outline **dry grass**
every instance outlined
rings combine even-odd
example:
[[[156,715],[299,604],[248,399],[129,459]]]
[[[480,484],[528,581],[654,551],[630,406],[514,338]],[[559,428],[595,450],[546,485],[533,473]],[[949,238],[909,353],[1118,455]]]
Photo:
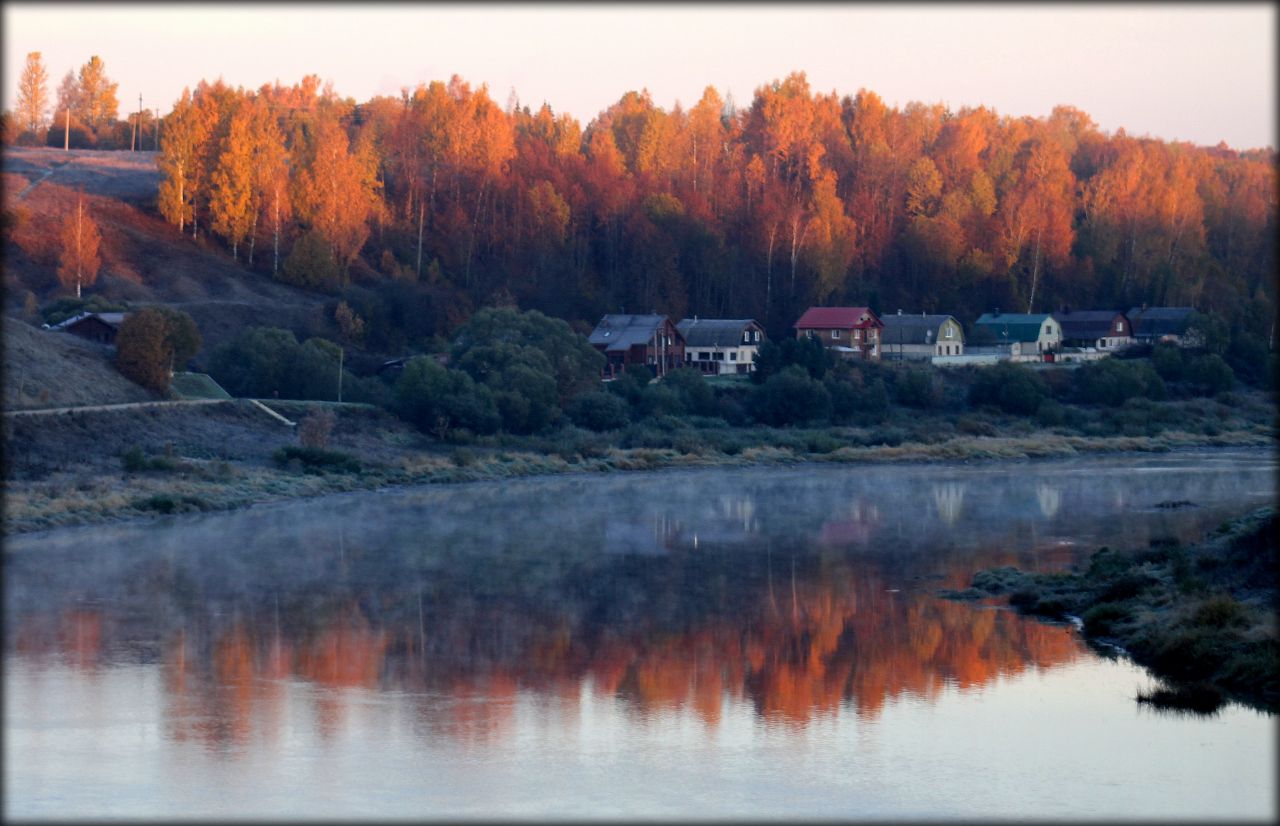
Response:
[[[149,392],[121,376],[111,363],[104,347],[70,334],[39,329],[17,319],[9,318],[4,322],[4,408],[8,410],[80,405],[136,402],[153,400]]]

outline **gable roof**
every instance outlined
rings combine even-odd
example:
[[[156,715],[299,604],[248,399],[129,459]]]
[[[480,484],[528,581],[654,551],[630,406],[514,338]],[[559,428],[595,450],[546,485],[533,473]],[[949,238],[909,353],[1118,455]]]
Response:
[[[96,319],[114,328],[118,328],[127,314],[123,312],[104,312],[100,313],[90,312],[82,312],[54,325],[50,329],[65,330],[89,319]]]
[[[975,327],[985,327],[995,334],[998,341],[1034,342],[1038,340],[1043,322],[1052,316],[1045,314],[1020,314],[1008,313],[992,314],[984,313],[975,323]]]
[[[666,315],[638,315],[610,314],[604,316],[589,336],[589,343],[595,346],[604,346],[606,351],[625,351],[636,345],[647,345],[654,335],[667,319]]]
[[[1182,335],[1185,331],[1195,308],[1189,307],[1133,307],[1126,314],[1130,321],[1134,336]]]
[[[1062,337],[1069,339],[1100,339],[1115,334],[1114,322],[1117,317],[1125,317],[1119,310],[1084,310],[1082,311],[1058,312],[1051,314],[1062,328]]]
[[[932,344],[937,340],[940,328],[949,319],[955,321],[953,316],[944,314],[922,315],[906,314],[885,316],[882,320],[884,327],[882,340],[885,345],[896,344]],[[961,328],[959,340],[963,341],[963,329]]]
[[[742,345],[742,332],[752,326],[759,327],[759,324],[752,319],[682,319],[676,326],[688,347],[732,347]]]
[[[878,317],[869,307],[810,307],[793,326],[797,329],[850,329],[883,326]]]

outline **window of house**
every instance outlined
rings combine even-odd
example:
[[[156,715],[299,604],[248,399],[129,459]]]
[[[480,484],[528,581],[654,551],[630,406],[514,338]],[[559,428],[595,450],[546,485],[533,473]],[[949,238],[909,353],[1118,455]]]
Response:
[[[721,361],[725,361],[725,354],[722,352],[715,352],[713,356],[714,360]]]
[[[952,339],[954,336],[954,328],[950,326],[946,327],[945,337],[948,339]]]
[[[831,332],[832,339],[840,339],[840,331],[837,329],[833,329]],[[855,332],[855,338],[856,336],[856,330]]]
[[[709,360],[710,356],[709,352],[705,351],[699,351],[698,356],[699,360]]]
[[[737,351],[731,351],[729,355],[730,356],[729,361],[737,361],[738,354]]]
[[[1116,321],[1116,332],[1123,332],[1123,321]]]

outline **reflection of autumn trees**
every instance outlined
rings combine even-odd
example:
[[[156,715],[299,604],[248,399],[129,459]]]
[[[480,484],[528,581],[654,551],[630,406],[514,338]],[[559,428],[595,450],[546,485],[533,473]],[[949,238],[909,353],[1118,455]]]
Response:
[[[798,726],[850,704],[862,715],[876,715],[886,702],[909,696],[932,702],[949,686],[970,691],[1005,676],[1069,661],[1078,649],[1070,629],[1027,622],[1005,611],[976,611],[932,596],[936,583],[895,591],[882,562],[777,558],[728,560],[751,568],[730,586],[735,597],[722,606],[708,606],[687,583],[704,569],[662,573],[646,586],[653,605],[673,599],[661,618],[644,611],[593,622],[591,604],[573,609],[555,593],[533,603],[429,594],[419,610],[418,593],[382,593],[362,600],[341,596],[309,604],[305,616],[246,606],[223,623],[198,615],[166,637],[161,651],[170,735],[223,747],[278,735],[290,680],[315,686],[310,705],[318,731],[325,737],[342,727],[355,690],[392,690],[409,694],[423,736],[445,736],[470,742],[497,740],[510,731],[521,692],[576,706],[584,689],[642,714],[688,711],[712,727],[722,719],[727,703],[749,703],[763,719]],[[58,653],[75,668],[93,668],[108,658],[110,617],[101,610],[72,610],[50,618],[26,617],[13,639],[18,654]],[[945,577],[950,581],[968,578],[968,561]],[[661,558],[654,567],[680,567],[683,563]],[[996,554],[992,562],[1016,562]]]

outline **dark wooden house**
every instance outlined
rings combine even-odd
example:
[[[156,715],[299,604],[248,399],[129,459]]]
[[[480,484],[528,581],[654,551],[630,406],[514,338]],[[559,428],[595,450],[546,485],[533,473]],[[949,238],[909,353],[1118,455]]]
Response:
[[[52,329],[68,332],[83,338],[103,344],[114,345],[119,328],[127,314],[119,312],[110,313],[82,313],[53,326]]]
[[[683,366],[685,359],[685,341],[674,323],[665,315],[637,315],[611,314],[603,317],[589,336],[589,343],[606,356],[604,378],[614,378],[621,374],[628,365],[634,364],[646,366],[654,376],[660,377]]]

